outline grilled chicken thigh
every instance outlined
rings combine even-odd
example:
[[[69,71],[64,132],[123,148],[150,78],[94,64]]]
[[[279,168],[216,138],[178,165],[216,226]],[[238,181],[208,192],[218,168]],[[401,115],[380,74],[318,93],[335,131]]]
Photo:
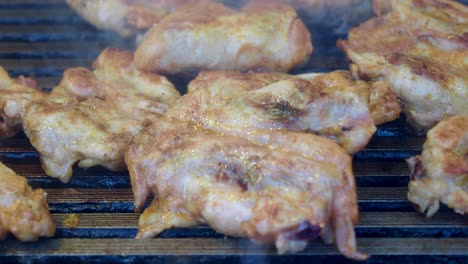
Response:
[[[363,259],[367,256],[357,251],[354,230],[358,215],[354,178],[352,173],[350,156],[331,140],[314,135],[287,131],[253,132],[246,138],[211,131],[190,123],[164,119],[146,129],[137,136],[126,154],[126,162],[129,168],[135,199],[135,208],[140,209],[152,191],[156,198],[140,217],[138,238],[150,238],[171,227],[187,227],[205,223],[225,235],[247,237],[260,243],[274,243],[280,253],[300,251],[305,248],[308,240],[321,236],[328,242],[335,242],[343,254],[353,259]]]
[[[178,100],[166,113],[167,117],[192,121],[206,128],[224,133],[239,135],[244,135],[259,129],[266,131],[273,129],[285,129],[313,133],[328,137],[342,146],[350,153],[354,153],[362,149],[376,130],[375,125],[392,120],[398,117],[400,109],[396,94],[389,90],[384,82],[367,83],[363,81],[353,81],[351,74],[346,71],[337,71],[326,74],[301,75],[300,78],[285,74],[277,73],[247,73],[215,71],[211,72],[201,72],[199,76],[188,85],[189,92]]]
[[[439,200],[460,214],[468,213],[468,115],[450,117],[444,120],[428,132],[426,141],[423,147],[422,155],[413,157],[408,160],[408,164],[411,170],[411,180],[409,184],[409,191],[408,196],[409,200],[417,206],[419,211],[426,214],[429,217],[436,213],[439,208]]]
[[[202,2],[199,0],[67,0],[68,5],[77,12],[80,16],[99,29],[115,31],[124,37],[129,37],[139,33],[144,33],[145,31],[184,4]],[[372,15],[372,0],[282,0],[276,2],[283,2],[289,4],[297,11],[305,15],[304,19],[309,23],[331,26],[338,32],[344,32],[350,27],[371,17]],[[239,4],[247,2],[246,0],[235,1],[233,0],[217,0],[221,3],[234,3]],[[251,0],[258,2],[265,2],[265,0]],[[385,3],[387,0],[380,2]]]
[[[165,73],[177,73],[183,71],[203,69],[234,70],[278,71],[285,72],[299,65],[307,60],[312,51],[312,45],[309,32],[292,7],[279,2],[263,1],[253,1],[247,4],[239,11],[230,8],[210,0],[204,0],[199,2],[185,5],[166,17],[148,31],[135,52],[135,64],[139,69]]]
[[[198,1],[196,0],[67,0],[68,5],[76,11],[81,16],[86,20],[95,26],[100,29],[115,31],[124,37],[129,37],[146,30],[158,22],[164,17],[175,10],[177,7],[186,3]]]
[[[105,49],[96,60],[93,72],[83,68],[73,68],[66,71],[60,84],[47,96],[42,99],[31,102],[27,107],[24,119],[24,129],[33,146],[39,151],[43,168],[47,175],[58,178],[64,182],[68,182],[72,174],[72,166],[77,163],[81,167],[87,168],[92,166],[101,165],[111,170],[125,170],[124,157],[124,152],[128,147],[132,139],[140,130],[156,121],[167,109],[170,104],[175,101],[179,94],[168,80],[160,75],[142,72],[135,69],[132,62],[132,53],[113,49]]]
[[[49,211],[46,201],[46,193],[39,189],[33,191],[24,177],[17,175],[10,169],[0,162],[0,239],[4,239],[10,232],[18,239],[26,242],[35,241],[41,237],[50,237],[54,235],[55,231],[55,225]]]
[[[9,77],[7,72],[0,66],[0,138],[11,137],[17,134],[17,133],[21,128],[22,121],[24,114],[26,105],[31,101],[42,97],[44,94],[38,89],[34,80],[21,76],[17,79],[13,79]]]
[[[417,128],[423,130],[431,128],[448,115],[459,115],[468,113],[468,106],[466,102],[468,98],[468,48],[467,44],[468,24],[468,8],[463,4],[445,0],[395,0],[390,2],[392,11],[382,16],[374,18],[349,32],[348,41],[340,41],[339,44],[354,64],[353,68],[359,76],[365,79],[384,79],[402,100],[408,120]]]

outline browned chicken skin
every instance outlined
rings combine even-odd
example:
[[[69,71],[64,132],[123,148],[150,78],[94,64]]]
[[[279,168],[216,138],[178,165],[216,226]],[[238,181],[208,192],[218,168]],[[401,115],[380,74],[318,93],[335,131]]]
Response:
[[[308,30],[291,7],[283,3],[267,1],[253,1],[247,4],[239,11],[230,8],[210,0],[206,0],[199,2],[185,5],[165,18],[149,30],[135,52],[135,64],[139,69],[164,73],[176,73],[184,71],[203,69],[275,71],[285,72],[301,64],[307,60],[312,51],[312,44]]]
[[[46,193],[39,189],[33,191],[24,177],[17,175],[10,169],[0,162],[0,239],[4,239],[10,232],[19,240],[26,242],[36,241],[41,237],[50,237],[54,235],[55,231],[55,226],[46,201]]]
[[[335,242],[343,254],[353,259],[364,259],[367,255],[357,252],[354,230],[358,215],[354,179],[351,168],[351,158],[331,140],[310,134],[282,131],[253,131],[245,137],[232,136],[211,131],[193,124],[164,118],[156,124],[146,129],[136,137],[125,157],[130,173],[135,199],[135,208],[140,209],[152,191],[156,198],[140,217],[138,238],[150,238],[171,227],[187,227],[205,223],[226,235],[247,237],[260,243],[274,243],[280,253],[304,250],[308,240],[322,236],[326,242]]]
[[[129,37],[138,33],[142,33],[184,4],[202,2],[199,0],[66,0],[70,7],[76,11],[79,15],[99,29],[115,31],[124,37]],[[372,15],[372,0],[277,0],[277,2],[281,2],[289,4],[297,11],[305,15],[304,20],[311,24],[318,24],[331,26],[338,32],[345,32],[348,28],[357,24],[371,17]],[[236,3],[236,5],[248,2],[245,0],[217,0],[218,2],[229,4]],[[385,7],[388,0],[379,1],[381,7]],[[257,2],[265,2],[265,0],[251,0]]]
[[[467,44],[468,26],[468,8],[463,4],[447,0],[394,0],[389,2],[391,6],[378,6],[379,14],[391,11],[379,17],[374,18],[349,32],[348,41],[340,41],[339,45],[343,48],[350,59],[356,65],[351,68],[362,78],[367,79],[384,79],[401,99],[404,106],[403,110],[407,116],[410,123],[420,130],[427,130],[435,125],[446,116],[467,114],[468,84],[468,48]]]
[[[26,105],[32,100],[35,100],[42,97],[44,94],[38,89],[34,80],[21,76],[15,80],[9,77],[7,72],[0,66],[0,138],[12,137],[22,128],[22,121],[24,114]]]
[[[350,153],[356,153],[366,145],[376,129],[375,125],[396,119],[401,111],[396,94],[392,92],[384,82],[367,83],[363,81],[353,81],[350,73],[346,71],[337,71],[325,74],[308,74],[295,77],[290,75],[278,73],[247,73],[214,71],[210,72],[204,71],[188,85],[189,92],[178,100],[166,113],[167,117],[192,121],[206,128],[228,134],[243,135],[255,130],[285,129],[313,133],[331,138]]]
[[[148,29],[174,10],[179,6],[191,2],[197,2],[197,0],[67,0],[68,5],[76,11],[81,16],[86,20],[95,26],[100,29],[115,31],[124,37],[129,37]]]
[[[413,157],[408,160],[408,164],[411,170],[411,180],[409,184],[409,188],[408,199],[417,206],[419,211],[426,214],[429,217],[436,213],[439,208],[439,201],[461,214],[468,213],[468,115],[450,117],[444,120],[428,132],[426,141],[423,147],[422,155]]]
[[[134,135],[138,134],[140,130],[156,121],[180,95],[165,77],[155,74],[142,72],[135,69],[132,62],[132,53],[113,49],[105,49],[96,61],[92,72],[84,68],[73,68],[66,71],[60,84],[48,96],[28,103],[24,117],[24,129],[33,146],[38,150],[43,168],[47,175],[58,178],[64,182],[68,182],[72,175],[72,166],[77,163],[81,167],[87,168],[92,166],[101,165],[111,170],[125,170],[124,153],[128,147]]]

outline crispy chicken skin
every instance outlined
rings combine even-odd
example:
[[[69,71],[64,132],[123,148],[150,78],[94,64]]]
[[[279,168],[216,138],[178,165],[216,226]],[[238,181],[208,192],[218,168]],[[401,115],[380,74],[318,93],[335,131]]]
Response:
[[[191,2],[197,2],[197,0],[67,0],[68,5],[87,21],[100,29],[114,31],[118,33],[123,37],[130,37],[140,32],[148,29],[174,10],[179,6]]]
[[[125,37],[130,37],[136,34],[142,33],[184,4],[201,2],[198,0],[67,0],[68,5],[78,13],[83,18],[98,28],[104,30],[114,31]],[[318,24],[332,27],[337,32],[344,33],[351,27],[371,17],[373,13],[372,0],[279,0],[277,1],[289,4],[297,11],[304,15],[304,21],[313,25]],[[238,1],[218,0],[218,2],[236,2],[241,3],[247,1],[243,0]],[[380,6],[384,6],[388,0],[381,1]],[[266,0],[251,0],[261,2]]]
[[[30,242],[35,241],[42,237],[50,237],[54,235],[55,231],[55,224],[50,214],[48,206],[46,202],[46,193],[40,189],[32,190],[24,177],[17,175],[9,168],[0,162],[0,240],[5,238],[11,232],[19,241]]]
[[[468,106],[466,102],[468,96],[468,41],[468,9],[464,4],[443,0],[395,0],[390,2],[392,11],[384,15],[372,19],[349,32],[348,41],[338,41],[340,45],[354,64],[352,68],[359,77],[366,79],[384,79],[400,97],[404,106],[403,110],[407,116],[410,123],[423,132],[435,125],[446,116],[468,114]]]
[[[376,129],[375,125],[397,118],[400,112],[400,106],[397,100],[397,96],[388,88],[384,82],[367,83],[363,81],[354,81],[349,71],[337,71],[325,74],[309,74],[296,77],[290,75],[278,73],[250,73],[211,71],[202,71],[199,76],[188,85],[189,92],[178,100],[166,113],[167,117],[185,120],[189,120],[209,129],[224,133],[240,135],[248,134],[252,130],[286,129],[317,134],[331,138],[350,153],[356,153],[366,145]]]
[[[444,120],[428,132],[426,141],[424,145],[422,154],[411,158],[407,161],[411,171],[411,180],[409,184],[409,188],[408,199],[417,206],[419,211],[429,217],[436,213],[439,208],[439,201],[454,209],[458,213],[463,214],[468,213],[468,115],[450,117]]]
[[[0,66],[0,139],[14,136],[21,128],[26,105],[32,100],[36,100],[37,98],[41,98],[44,94],[38,89],[34,80],[21,76],[16,79],[10,78],[7,72]]]
[[[272,71],[286,72],[306,61],[313,50],[309,32],[292,7],[282,3],[267,1],[253,1],[247,4],[239,11],[230,8],[210,0],[205,0],[198,3],[185,5],[168,16],[148,31],[135,52],[135,64],[139,69],[164,73],[177,73],[183,71],[203,69]]]
[[[124,153],[134,136],[143,128],[155,122],[180,95],[165,77],[155,74],[142,72],[135,69],[132,62],[132,53],[109,48],[102,52],[96,61],[92,72],[84,68],[72,68],[65,71],[62,81],[48,96],[30,103],[27,107],[24,119],[24,129],[33,146],[38,150],[43,168],[47,175],[58,178],[64,182],[68,182],[72,174],[72,166],[77,163],[81,167],[85,168],[100,165],[111,170],[125,170]]]
[[[279,253],[296,252],[304,249],[308,240],[322,236],[326,242],[335,242],[342,254],[355,259],[363,259],[367,256],[357,251],[354,230],[358,215],[354,178],[351,167],[351,158],[345,151],[329,139],[309,134],[286,131],[272,131],[268,133],[254,131],[247,137],[232,136],[203,129],[191,123],[169,120],[164,117],[159,123],[146,129],[137,136],[126,154],[126,162],[129,168],[135,199],[135,207],[139,210],[152,191],[156,198],[140,217],[138,238],[150,238],[171,227],[187,227],[206,223],[219,232],[232,236],[249,238],[260,243],[275,243]]]

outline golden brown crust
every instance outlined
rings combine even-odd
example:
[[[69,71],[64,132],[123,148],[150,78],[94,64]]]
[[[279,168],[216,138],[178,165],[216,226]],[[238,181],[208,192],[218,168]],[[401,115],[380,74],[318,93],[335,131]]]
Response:
[[[450,83],[455,81],[445,74],[443,69],[438,64],[431,61],[419,58],[407,56],[399,53],[394,53],[388,55],[385,57],[390,64],[398,67],[403,65],[408,66],[411,71],[416,75],[424,77],[429,79],[439,84],[444,87],[450,87]]]
[[[137,136],[126,155],[136,199],[135,206],[140,209],[150,192],[154,193],[156,199],[140,218],[138,238],[150,238],[168,228],[190,226],[206,223],[219,232],[233,236],[245,236],[258,242],[275,244],[279,253],[296,252],[304,249],[308,241],[320,235],[324,228],[336,235],[334,241],[342,254],[354,259],[366,259],[366,255],[357,251],[353,225],[357,222],[358,215],[354,179],[351,170],[351,159],[344,150],[328,139],[308,134],[279,130],[266,132],[252,131],[248,137],[228,135],[207,130],[192,123],[163,119],[159,124],[150,127]],[[309,171],[314,171],[314,176],[310,175]]]
[[[442,167],[442,173],[454,176],[468,175],[468,116],[456,116],[454,117],[450,117],[443,121],[428,133],[428,140],[425,144],[424,148],[437,147],[443,147],[444,159],[440,160]]]
[[[288,34],[288,49],[290,52],[291,60],[295,63],[289,67],[293,68],[305,64],[309,58],[309,55],[313,52],[312,41],[313,41],[311,35],[301,19],[296,18],[291,24]],[[294,52],[292,51],[303,50],[303,52]]]
[[[447,116],[456,115],[463,115],[468,113],[466,101],[468,97],[468,65],[466,61],[468,54],[468,8],[464,5],[454,1],[440,0],[394,0],[389,2],[391,11],[378,17],[372,19],[353,29],[349,32],[347,41],[339,40],[338,44],[347,54],[354,64],[356,77],[368,80],[385,80],[393,90],[397,93],[403,104],[403,109],[409,122],[419,130],[425,132]]]
[[[204,127],[225,133],[245,134],[257,129],[269,131],[273,129],[284,129],[312,133],[331,138],[350,153],[355,153],[363,148],[375,131],[375,122],[387,122],[397,118],[401,110],[396,95],[381,81],[376,83],[353,80],[351,73],[347,71],[336,71],[320,75],[308,74],[295,76],[279,73],[258,73],[250,72],[246,73],[227,71],[202,71],[188,86],[189,93],[180,98],[166,113],[166,117],[193,121]]]
[[[94,63],[92,68],[102,68],[100,67],[110,68],[112,67],[119,71],[122,68],[130,68],[133,64],[133,53],[129,51],[119,50],[120,49],[110,47],[103,50]]]
[[[24,177],[17,175],[10,169],[0,162],[0,239],[5,238],[8,233],[12,233],[17,239],[26,242],[36,241],[41,237],[50,237],[54,235],[55,231],[55,225],[46,202],[46,195],[42,189],[32,190]]]
[[[151,10],[144,6],[140,6],[136,5],[134,6],[130,6],[126,15],[126,18],[127,24],[132,26],[136,29],[147,29],[151,27],[153,25],[159,22],[161,19],[162,14],[160,15]]]
[[[148,29],[179,7],[187,3],[198,2],[198,0],[67,0],[68,5],[86,20],[95,26],[100,29],[115,31],[123,37],[129,37]]]
[[[386,55],[396,53],[402,53],[422,56],[438,61],[436,62],[457,59],[452,56],[447,56],[450,52],[462,50],[467,48],[466,25],[468,14],[468,8],[462,4],[457,3],[454,1],[434,0],[394,0],[392,3],[393,11],[385,15],[371,19],[358,27],[350,30],[347,41],[339,41],[339,46],[346,51],[350,50],[354,52],[362,53],[367,52],[374,52],[381,55]],[[419,43],[425,43],[436,46],[434,48],[424,49]],[[458,60],[447,63],[452,64]],[[458,65],[466,65],[463,63]]]
[[[45,95],[38,86],[35,80],[21,76],[16,79],[10,78],[7,72],[0,66],[0,138],[6,138],[14,136],[20,131],[26,105],[31,101],[36,100]]]
[[[268,5],[262,2],[252,2],[248,4],[240,11],[233,10],[213,1],[205,0],[198,4],[186,5],[165,18],[148,32],[138,47],[135,54],[135,63],[138,68],[143,70],[167,73],[204,69],[233,70],[278,71],[287,71],[301,64],[308,58],[312,51],[312,46],[309,33],[292,8],[284,4],[278,3]]]
[[[80,67],[76,67],[65,70],[60,85],[53,90],[52,93],[54,95],[71,96],[76,97],[80,101],[93,97],[103,98],[104,96],[103,90],[104,90],[103,84],[98,81],[92,73],[86,68]],[[97,86],[101,89],[96,89]]]
[[[436,126],[428,132],[421,156],[417,156],[410,159],[408,163],[411,170],[411,179],[408,196],[409,200],[417,206],[420,212],[425,213],[429,218],[438,210],[440,201],[446,204],[457,212],[463,214],[468,212],[468,194],[467,190],[468,178],[468,115],[450,117],[442,121]]]
[[[387,83],[383,81],[379,81],[375,82],[372,82],[369,89],[370,93],[369,98],[369,107],[372,117],[374,121],[375,125],[378,125],[395,120],[400,116],[401,110],[401,106],[399,102],[398,96],[395,92],[391,90]]]
[[[62,80],[58,86],[54,88],[50,95],[36,101],[29,103],[25,114],[24,129],[33,146],[38,150],[43,168],[47,175],[58,178],[64,182],[68,182],[72,175],[72,167],[75,163],[84,168],[100,165],[111,170],[125,170],[124,153],[131,142],[133,137],[144,128],[155,122],[180,95],[171,83],[163,76],[153,73],[143,72],[136,69],[133,64],[133,56],[131,52],[109,48],[104,50],[96,60],[93,71],[83,68],[72,68],[65,71]]]

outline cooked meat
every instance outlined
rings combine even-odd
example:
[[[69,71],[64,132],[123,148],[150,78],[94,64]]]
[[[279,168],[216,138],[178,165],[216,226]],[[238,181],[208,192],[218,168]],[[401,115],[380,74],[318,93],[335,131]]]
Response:
[[[275,73],[247,73],[215,71],[211,72],[201,72],[199,76],[188,85],[189,92],[178,100],[165,114],[170,118],[192,121],[208,129],[215,130],[219,132],[238,135],[244,135],[258,129],[267,131],[273,129],[285,129],[313,133],[328,137],[342,146],[350,153],[354,153],[360,150],[366,145],[376,129],[374,124],[392,120],[398,117],[400,110],[396,95],[390,91],[384,82],[367,83],[363,81],[353,81],[350,73],[346,71],[336,71],[331,73],[318,75],[304,75],[297,77],[285,74]]]
[[[331,140],[314,135],[287,131],[251,132],[247,138],[232,136],[203,129],[195,124],[163,119],[137,136],[126,154],[126,162],[129,168],[135,199],[135,208],[140,209],[152,191],[156,198],[140,218],[138,238],[150,238],[171,227],[186,227],[201,224],[208,224],[217,231],[230,236],[247,237],[260,243],[274,243],[280,253],[301,251],[306,247],[308,240],[321,236],[328,242],[335,242],[342,254],[355,259],[363,259],[367,256],[357,251],[353,225],[357,222],[358,214],[354,177],[352,173],[350,156]]]
[[[125,37],[130,37],[136,34],[143,33],[152,26],[160,22],[164,17],[173,12],[179,7],[188,3],[197,3],[201,0],[67,0],[68,5],[78,13],[83,18],[95,26],[100,29],[114,31]],[[323,26],[329,26],[335,29],[336,32],[344,33],[352,26],[356,25],[366,20],[372,16],[372,0],[283,0],[282,2],[289,4],[297,11],[304,15],[304,20],[311,25],[319,24]],[[218,2],[239,3],[247,2],[244,0],[238,1],[218,0]],[[384,7],[389,5],[384,1],[380,1],[380,6]],[[264,2],[267,0],[250,0],[257,2]]]
[[[81,167],[87,168],[92,166],[101,165],[111,170],[125,170],[124,157],[124,152],[128,147],[132,139],[140,130],[156,121],[167,109],[170,104],[175,101],[179,94],[168,80],[160,75],[142,72],[135,69],[132,62],[132,53],[113,49],[105,49],[96,61],[93,72],[83,68],[73,68],[66,71],[60,84],[47,96],[40,100],[33,101],[27,106],[24,118],[24,130],[33,145],[39,152],[43,168],[47,175],[58,178],[64,182],[68,182],[72,174],[72,166],[77,163]]]
[[[378,16],[380,16],[389,12],[392,10],[392,6],[393,6],[397,3],[394,1],[400,1],[398,0],[373,0],[373,9],[374,13]]]
[[[299,65],[307,60],[312,51],[312,45],[309,32],[292,8],[286,4],[262,1],[258,2],[254,1],[247,4],[239,11],[230,8],[210,0],[205,0],[198,3],[188,4],[183,6],[154,26],[148,31],[135,52],[135,63],[137,67],[143,70],[167,73],[177,73],[183,71],[203,69],[234,70],[277,71],[285,72]]]
[[[67,0],[68,5],[76,11],[81,16],[90,23],[100,29],[115,31],[124,37],[129,37],[146,30],[158,22],[164,17],[175,10],[179,6],[191,2],[195,2],[198,0]]]
[[[409,188],[408,199],[417,206],[419,211],[430,217],[439,210],[439,201],[461,214],[468,213],[468,115],[450,117],[444,120],[428,132],[421,156],[416,156],[409,159],[408,164],[411,170],[411,180],[409,184]]]
[[[55,224],[50,214],[48,206],[46,202],[46,194],[43,190],[39,189],[33,191],[24,177],[17,175],[10,169],[0,162],[0,240],[5,238],[10,232],[18,239],[26,242],[35,241],[42,237],[50,237],[54,235],[55,231]]]
[[[384,79],[401,99],[404,106],[403,110],[409,120],[417,129],[424,130],[431,128],[446,116],[468,114],[468,106],[466,102],[468,98],[468,33],[468,7],[460,3],[444,0],[400,0],[391,2],[392,11],[382,16],[374,18],[349,32],[348,41],[340,41],[339,44],[344,50],[355,65],[356,74],[365,79]]]
[[[372,118],[375,125],[378,125],[395,120],[399,117],[401,111],[401,107],[396,93],[392,91],[388,85],[383,81],[375,81],[365,82],[361,80],[353,80],[351,73],[347,71],[340,70],[327,73],[309,73],[298,75],[298,77],[310,81],[313,85],[317,86],[322,93],[330,94],[330,98],[338,105],[341,99],[341,102],[352,105],[352,96],[346,98],[341,96],[347,93],[357,95],[361,100],[361,102],[366,102]],[[343,110],[343,117],[354,116],[346,111],[354,111],[357,109],[350,109],[346,110]],[[340,119],[340,122],[344,124],[346,122],[341,120],[339,115],[332,116],[332,118]]]
[[[41,98],[44,94],[38,89],[34,80],[21,76],[16,79],[13,79],[9,77],[7,72],[0,66],[0,138],[13,137],[21,129],[21,125],[24,114],[25,107],[29,101]]]

